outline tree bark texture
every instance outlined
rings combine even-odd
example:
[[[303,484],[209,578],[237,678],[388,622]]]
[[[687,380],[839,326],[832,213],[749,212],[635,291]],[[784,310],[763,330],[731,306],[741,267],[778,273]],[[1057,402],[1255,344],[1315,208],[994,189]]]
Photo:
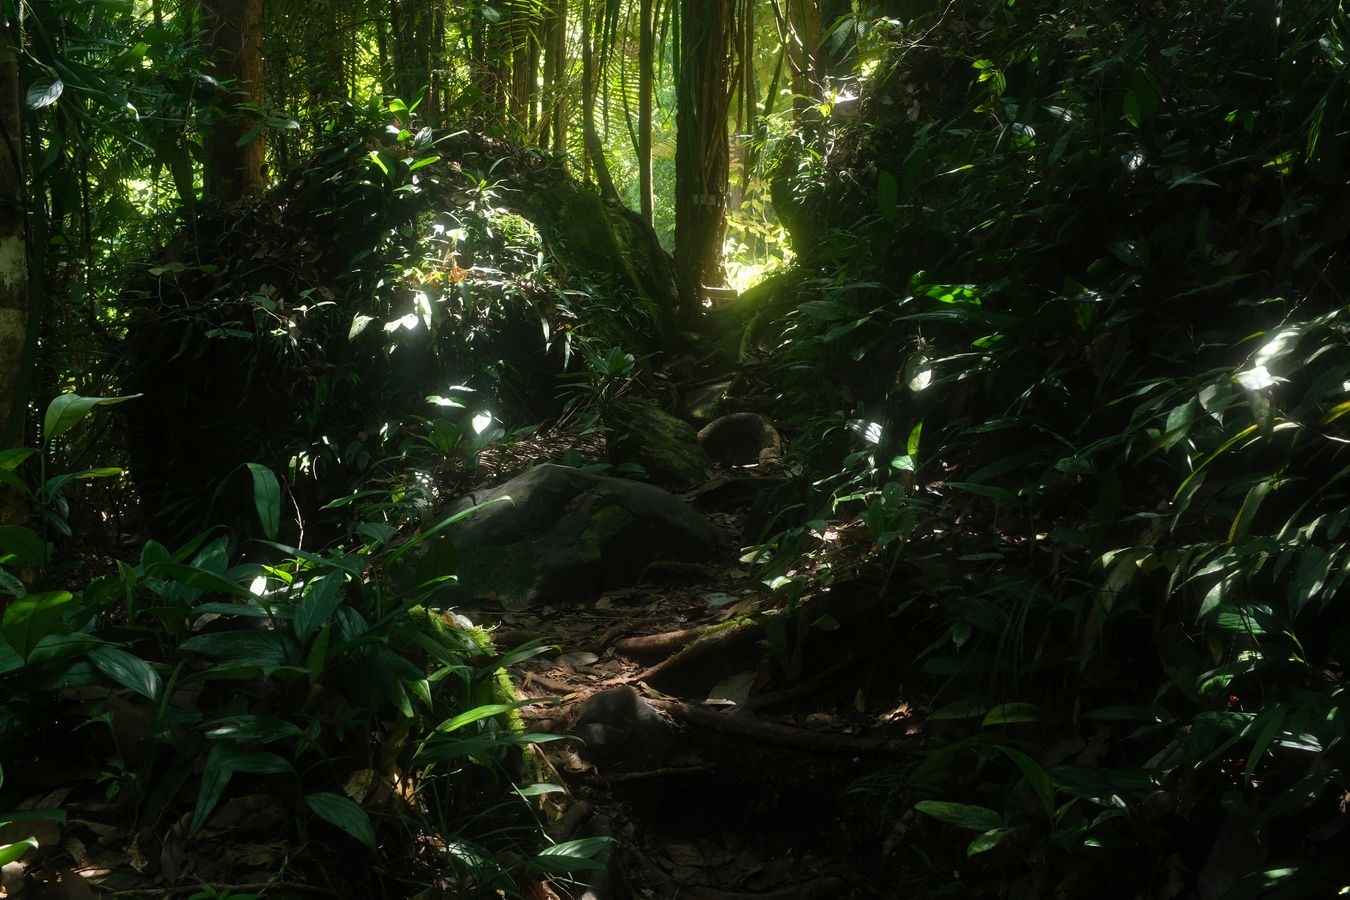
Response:
[[[234,110],[238,104],[261,104],[263,97],[263,64],[261,48],[262,0],[202,0],[201,7],[208,51],[213,65],[214,76],[223,83],[227,93],[222,99],[223,115],[212,123],[204,138],[205,161],[204,187],[207,198],[219,202],[233,202],[264,188],[265,149],[261,129],[248,140],[257,125],[256,120]]]
[[[22,112],[18,64],[14,39],[10,33],[0,33],[0,433],[10,437],[0,449],[7,449],[8,443],[18,444],[22,439],[23,402],[20,393],[30,298],[24,198]],[[20,525],[26,518],[26,509],[22,496],[0,484],[0,525]]]
[[[734,0],[683,0],[680,18],[680,58],[677,93],[675,266],[680,287],[681,311],[686,320],[699,315],[702,284],[724,282],[722,252],[729,164],[727,121],[733,88],[729,78],[736,20]]]

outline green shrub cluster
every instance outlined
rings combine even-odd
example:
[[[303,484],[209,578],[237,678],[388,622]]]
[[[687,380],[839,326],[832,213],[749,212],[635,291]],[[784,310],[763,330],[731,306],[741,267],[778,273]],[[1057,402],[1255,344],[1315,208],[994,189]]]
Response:
[[[1174,876],[1209,897],[1326,896],[1347,881],[1334,836],[1345,829],[1350,623],[1345,598],[1350,479],[1350,361],[1345,192],[1350,19],[1338,3],[1189,2],[1119,6],[1064,0],[1054,3],[978,3],[870,26],[875,56],[856,123],[824,123],[818,156],[782,169],[775,190],[801,259],[773,328],[758,324],[754,339],[770,350],[803,433],[797,451],[816,475],[826,516],[861,523],[888,564],[902,651],[936,695],[930,722],[948,725],[921,766],[867,783],[916,790],[929,817],[972,832],[965,878],[998,880],[1016,897],[1077,885],[1099,896],[1166,896]],[[805,527],[779,536],[780,557],[813,546]]]

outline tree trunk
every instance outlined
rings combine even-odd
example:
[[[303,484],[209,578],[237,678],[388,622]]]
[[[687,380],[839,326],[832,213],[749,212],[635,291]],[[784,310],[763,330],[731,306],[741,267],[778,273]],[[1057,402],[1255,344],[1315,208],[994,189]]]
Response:
[[[263,67],[261,49],[261,0],[202,0],[201,6],[208,50],[215,78],[223,83],[227,92],[220,104],[225,114],[213,122],[204,139],[204,186],[206,198],[219,202],[233,202],[264,188],[264,142],[255,120],[233,111],[237,104],[261,104],[263,97]]]
[[[15,36],[0,33],[0,193],[0,430],[6,439],[0,450],[18,445],[22,439],[22,425],[25,411],[20,389],[28,323],[29,283],[23,167],[22,109]],[[0,484],[0,525],[19,525],[27,518],[23,497]]]
[[[595,107],[597,68],[592,43],[595,31],[589,0],[583,3],[583,111],[582,116],[583,140],[585,151],[585,170],[588,176],[590,167],[593,166],[601,195],[605,200],[623,206],[607,165],[603,144],[595,127]]]
[[[638,152],[640,215],[651,226],[654,220],[652,150],[654,71],[655,65],[653,17],[653,0],[640,0],[639,19],[639,103]]]
[[[681,51],[677,95],[675,264],[680,287],[681,312],[687,321],[701,313],[701,286],[706,282],[721,283],[724,279],[722,252],[729,164],[727,121],[731,96],[729,81],[731,44],[735,19],[734,0],[683,0],[679,26]]]

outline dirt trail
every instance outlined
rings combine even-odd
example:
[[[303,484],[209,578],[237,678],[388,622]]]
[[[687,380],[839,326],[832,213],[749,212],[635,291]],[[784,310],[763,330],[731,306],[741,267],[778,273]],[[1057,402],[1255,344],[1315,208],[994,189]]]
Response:
[[[720,556],[706,565],[653,565],[638,584],[606,593],[589,604],[547,606],[514,613],[485,609],[461,609],[476,622],[495,625],[500,648],[540,637],[559,648],[525,666],[518,688],[521,697],[561,697],[561,703],[523,709],[529,730],[578,735],[583,741],[554,742],[533,750],[534,777],[567,787],[551,811],[558,840],[605,833],[615,839],[607,870],[574,896],[598,899],[639,897],[723,900],[758,897],[780,900],[895,896],[875,881],[883,866],[879,811],[888,789],[858,781],[896,765],[914,752],[913,722],[894,696],[869,697],[869,659],[854,642],[842,604],[865,614],[869,606],[835,579],[836,598],[803,596],[798,609],[817,609],[809,616],[779,615],[785,597],[770,590],[740,558],[745,519],[760,488],[782,483],[780,473],[759,466],[719,471],[716,479],[682,496],[726,534]],[[843,619],[844,646],[827,642]]]

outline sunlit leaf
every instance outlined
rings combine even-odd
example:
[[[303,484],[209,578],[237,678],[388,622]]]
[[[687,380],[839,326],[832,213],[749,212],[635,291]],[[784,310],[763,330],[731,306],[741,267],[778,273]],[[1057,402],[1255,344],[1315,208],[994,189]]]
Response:
[[[43,435],[48,442],[76,425],[86,417],[93,408],[100,405],[113,405],[140,397],[141,394],[113,397],[83,397],[73,393],[59,395],[49,405],[44,416]]]
[[[62,95],[64,90],[64,83],[60,78],[50,77],[43,77],[33,81],[26,94],[26,105],[31,110],[37,110],[55,104]]]
[[[251,462],[246,464],[252,477],[254,504],[266,538],[275,540],[280,526],[281,500],[281,489],[275,474],[268,468],[258,463]]]

